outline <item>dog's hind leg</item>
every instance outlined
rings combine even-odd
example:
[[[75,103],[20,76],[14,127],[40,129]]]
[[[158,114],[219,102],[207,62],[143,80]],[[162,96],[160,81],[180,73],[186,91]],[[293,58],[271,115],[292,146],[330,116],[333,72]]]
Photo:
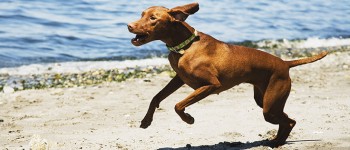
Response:
[[[280,126],[279,127],[277,135],[273,141],[275,144],[279,145],[283,145],[288,137],[291,131],[295,125],[296,121],[288,117],[288,115],[283,112],[284,107],[287,99],[289,95],[291,87],[291,81],[289,77],[288,78],[282,77],[272,77],[266,90],[266,92],[264,96],[263,105],[263,112],[265,120],[273,124],[277,124]]]
[[[259,107],[263,108],[263,99],[265,92],[265,88],[266,90],[265,86],[263,89],[260,87],[256,85],[254,85],[254,98],[256,102],[256,103]]]

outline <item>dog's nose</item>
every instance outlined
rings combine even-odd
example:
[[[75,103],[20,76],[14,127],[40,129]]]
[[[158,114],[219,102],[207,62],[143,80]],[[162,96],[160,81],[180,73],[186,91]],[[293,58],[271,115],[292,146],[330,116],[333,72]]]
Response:
[[[130,24],[127,25],[129,31],[132,31],[134,29],[134,25],[130,23]]]

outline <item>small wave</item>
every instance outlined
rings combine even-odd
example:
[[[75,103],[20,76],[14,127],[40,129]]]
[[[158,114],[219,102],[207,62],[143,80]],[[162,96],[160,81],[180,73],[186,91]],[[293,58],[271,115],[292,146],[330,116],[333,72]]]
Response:
[[[63,39],[71,41],[79,40],[81,39],[75,36],[69,35],[71,36],[66,35],[62,35],[54,34],[56,35],[51,35],[47,37],[50,39]]]
[[[18,40],[20,40],[24,43],[30,43],[31,44],[36,43],[40,43],[45,42],[45,40],[36,38],[28,37],[23,37]]]
[[[55,63],[71,61],[77,61],[81,59],[67,54],[60,54],[53,56],[39,56],[35,57],[25,56],[15,56],[8,54],[4,55],[0,55],[0,69],[3,68],[7,68],[18,67],[32,64],[36,64]]]
[[[296,49],[314,48],[327,47],[332,47],[349,46],[350,44],[350,38],[341,38],[343,37],[337,38],[336,37],[328,38],[324,39],[316,37],[309,37],[311,38],[303,39],[294,39],[290,40],[286,39],[271,40],[251,41],[235,42],[231,42],[234,44],[241,45],[254,48],[271,49],[289,48]]]
[[[168,64],[168,60],[164,58],[153,58],[149,59],[132,60],[116,61],[95,61],[73,62],[52,63],[42,64],[34,64],[26,65],[18,67],[6,68],[0,68],[0,74],[15,75],[30,75],[34,74],[55,73],[77,73],[89,71],[93,70],[106,69],[104,70],[115,69],[121,69],[139,67],[155,66],[166,65]]]
[[[22,20],[26,20],[30,21],[35,20],[39,20],[39,18],[29,16],[18,14],[14,14],[16,15],[0,15],[0,18],[5,19],[11,19]]]
[[[344,38],[346,39],[340,38],[335,38],[323,39],[316,37],[311,37],[313,38],[308,38],[304,40],[289,40],[285,39],[279,40],[266,40],[258,42],[257,41],[257,46],[263,48],[308,48],[328,47],[343,46],[345,46],[350,45],[350,38]]]

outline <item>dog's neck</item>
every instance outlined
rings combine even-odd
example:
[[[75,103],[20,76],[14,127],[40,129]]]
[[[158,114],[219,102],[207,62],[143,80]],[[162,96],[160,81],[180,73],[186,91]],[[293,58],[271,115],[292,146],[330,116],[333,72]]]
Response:
[[[178,23],[176,23],[174,27],[169,29],[167,35],[168,35],[167,38],[160,40],[163,41],[167,46],[172,47],[177,46],[182,43],[188,39],[194,34],[195,30],[195,29],[188,25],[188,24],[184,22]]]

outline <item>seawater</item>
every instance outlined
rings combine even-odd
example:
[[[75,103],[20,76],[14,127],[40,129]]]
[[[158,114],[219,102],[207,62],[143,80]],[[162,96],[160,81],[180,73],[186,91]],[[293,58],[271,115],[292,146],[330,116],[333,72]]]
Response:
[[[130,22],[137,20],[144,9],[155,5],[164,6],[170,8],[191,2],[184,0],[171,1],[169,0],[159,1],[154,0],[142,1],[116,0],[0,0],[0,68],[18,66],[39,63],[102,60],[118,60],[139,59],[165,56],[168,52],[164,44],[159,41],[135,48],[129,41],[135,36],[128,32],[126,25]],[[195,14],[189,17],[186,21],[198,30],[226,42],[259,41],[264,40],[285,39],[289,40],[298,39],[342,39],[350,37],[350,0],[330,0],[326,1],[318,0],[248,0],[198,0],[201,9]]]

